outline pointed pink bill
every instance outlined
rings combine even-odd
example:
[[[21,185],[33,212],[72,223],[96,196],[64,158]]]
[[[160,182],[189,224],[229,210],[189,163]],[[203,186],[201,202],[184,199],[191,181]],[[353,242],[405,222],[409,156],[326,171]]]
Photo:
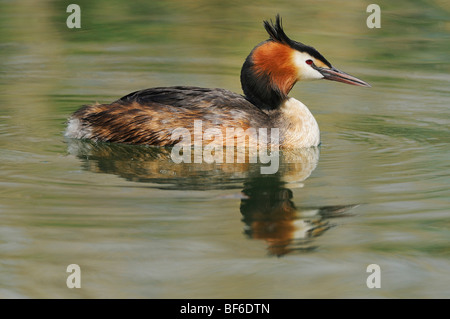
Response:
[[[368,83],[339,70],[333,67],[329,69],[327,68],[316,68],[324,77],[324,79],[336,81],[348,84],[365,87],[372,87]]]

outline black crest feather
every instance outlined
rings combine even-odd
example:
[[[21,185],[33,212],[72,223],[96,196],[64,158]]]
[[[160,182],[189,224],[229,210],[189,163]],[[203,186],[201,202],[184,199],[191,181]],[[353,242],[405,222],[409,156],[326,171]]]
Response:
[[[264,26],[270,37],[274,41],[289,45],[293,42],[292,41],[285,33],[282,26],[282,22],[281,18],[277,13],[275,25],[270,19],[270,23],[268,20],[264,21]]]
[[[277,14],[275,24],[271,19],[270,21],[264,20],[264,26],[269,35],[271,40],[277,42],[288,45],[292,48],[301,52],[305,52],[309,54],[313,57],[321,61],[331,68],[332,67],[330,63],[314,48],[310,46],[304,44],[290,39],[286,34],[283,29],[282,20],[279,14]]]

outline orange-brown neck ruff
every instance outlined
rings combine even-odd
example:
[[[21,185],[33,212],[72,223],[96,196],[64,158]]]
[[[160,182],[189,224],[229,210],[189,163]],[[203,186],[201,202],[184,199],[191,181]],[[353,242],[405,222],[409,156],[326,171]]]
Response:
[[[294,50],[287,45],[272,41],[268,41],[255,49],[252,56],[254,66],[253,67],[257,76],[262,76],[264,75],[269,77],[272,88],[279,91],[285,99],[297,80],[297,69],[293,62],[293,58]]]

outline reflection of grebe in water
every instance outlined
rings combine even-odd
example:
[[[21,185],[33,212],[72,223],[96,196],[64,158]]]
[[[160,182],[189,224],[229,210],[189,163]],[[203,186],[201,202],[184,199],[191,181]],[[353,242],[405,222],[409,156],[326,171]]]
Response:
[[[66,136],[71,138],[90,139],[97,141],[165,146],[177,144],[180,136],[172,137],[173,131],[178,128],[185,128],[194,134],[194,120],[201,120],[203,131],[215,129],[221,131],[222,141],[212,140],[223,145],[232,146],[240,136],[226,134],[227,129],[246,129],[279,128],[279,142],[271,142],[285,148],[308,147],[320,145],[319,128],[315,119],[307,107],[298,100],[287,96],[297,81],[326,79],[354,85],[369,87],[367,83],[336,69],[314,48],[290,39],[283,30],[279,15],[275,24],[265,21],[264,26],[270,38],[256,46],[246,59],[241,71],[241,84],[245,96],[222,89],[212,89],[180,86],[151,88],[131,93],[110,104],[97,104],[83,107],[74,113],[69,120]],[[250,141],[250,145],[255,145],[258,141]]]
[[[267,241],[269,254],[279,256],[298,251],[314,249],[314,238],[321,235],[330,227],[327,219],[341,216],[355,205],[342,205],[311,208],[303,208],[294,204],[293,192],[288,188],[307,179],[316,167],[320,151],[316,148],[293,150],[284,150],[280,152],[280,171],[274,175],[260,175],[259,164],[240,163],[242,164],[172,163],[170,155],[170,148],[160,148],[104,143],[95,143],[88,141],[68,140],[70,153],[82,159],[84,168],[92,172],[114,174],[131,181],[147,183],[151,187],[173,190],[194,190],[233,189],[242,190],[240,210],[243,218],[245,232],[249,237]]]
[[[246,224],[245,233],[250,237],[256,239],[262,239],[267,242],[269,254],[273,255],[280,256],[297,251],[307,251],[315,248],[312,241],[313,238],[321,235],[330,228],[329,218],[344,216],[347,211],[356,205],[347,205],[327,206],[315,208],[297,208],[293,202],[293,192],[280,180],[279,176],[273,176],[263,175],[246,182],[243,192],[246,198],[242,199],[240,209],[243,217],[242,221]]]

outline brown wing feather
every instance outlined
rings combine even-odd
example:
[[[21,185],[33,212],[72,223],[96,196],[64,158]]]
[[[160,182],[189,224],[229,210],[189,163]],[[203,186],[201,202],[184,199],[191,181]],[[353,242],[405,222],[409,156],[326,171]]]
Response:
[[[89,132],[88,138],[103,141],[133,144],[166,145],[175,145],[179,140],[172,139],[172,132],[177,128],[186,128],[193,134],[195,120],[202,120],[203,131],[212,128],[219,129],[225,137],[226,128],[241,128],[245,130],[250,127],[258,128],[263,127],[270,127],[270,120],[268,116],[248,101],[242,96],[223,89],[207,89],[191,87],[169,87],[165,88],[155,88],[134,92],[110,104],[100,104],[85,106],[73,114],[72,119],[78,119],[83,127]]]

